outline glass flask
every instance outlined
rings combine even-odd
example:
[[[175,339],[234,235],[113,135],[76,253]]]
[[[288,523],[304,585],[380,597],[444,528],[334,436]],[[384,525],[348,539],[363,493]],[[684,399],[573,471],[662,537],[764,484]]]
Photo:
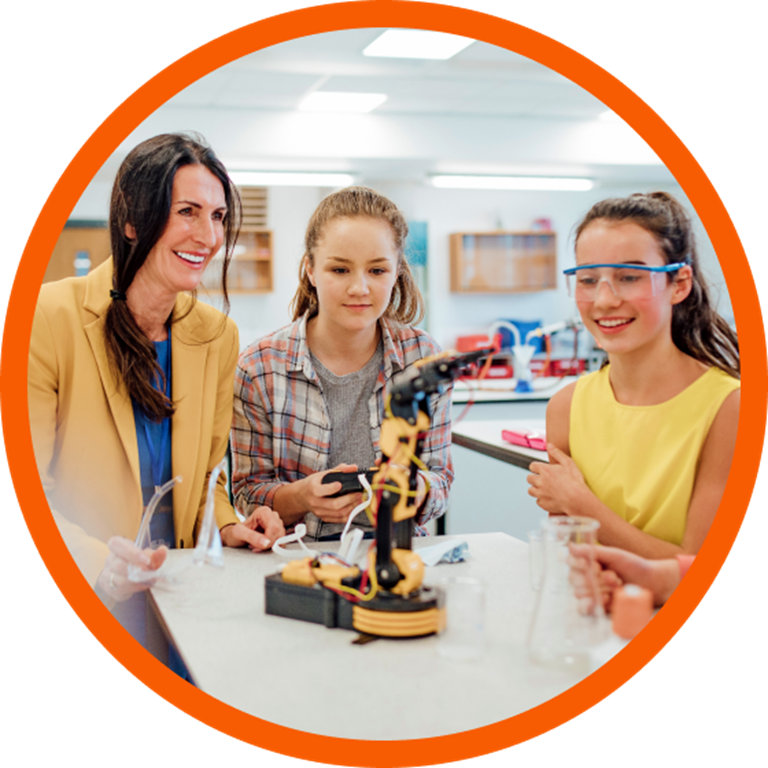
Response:
[[[156,510],[161,499],[173,488],[175,484],[182,481],[182,476],[176,476],[155,491],[144,512],[140,528],[134,544],[141,550],[148,550],[157,549],[160,543],[153,541],[151,524]],[[158,569],[151,570],[143,568],[137,564],[129,563],[127,567],[127,575],[129,580],[135,583],[156,583],[163,577],[167,576],[173,569],[166,560]]]
[[[610,629],[603,607],[592,550],[586,555],[588,567],[580,570],[578,582],[580,586],[578,595],[571,580],[569,544],[596,544],[599,522],[588,518],[558,516],[549,518],[542,524],[542,537],[544,544],[544,576],[540,587],[528,637],[529,659],[543,666],[583,673],[591,671],[591,651],[608,637]]]

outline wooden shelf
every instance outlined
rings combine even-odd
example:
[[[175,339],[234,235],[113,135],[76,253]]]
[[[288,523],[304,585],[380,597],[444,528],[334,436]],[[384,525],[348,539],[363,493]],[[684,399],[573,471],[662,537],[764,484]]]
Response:
[[[272,246],[272,231],[248,225],[242,227],[235,248],[235,253],[230,262],[227,279],[228,292],[232,294],[267,293],[273,291]],[[214,259],[204,273],[201,285],[209,294],[220,294],[222,259]]]
[[[555,289],[557,284],[556,233],[539,231],[455,233],[450,235],[451,291],[465,293],[502,293],[533,292]]]
[[[258,187],[239,187],[242,204],[242,222],[233,258],[230,262],[227,278],[228,293],[236,295],[268,293],[273,290],[273,232],[266,228],[268,201],[266,188]],[[201,286],[209,294],[215,295],[221,293],[221,260],[215,259],[205,271]]]

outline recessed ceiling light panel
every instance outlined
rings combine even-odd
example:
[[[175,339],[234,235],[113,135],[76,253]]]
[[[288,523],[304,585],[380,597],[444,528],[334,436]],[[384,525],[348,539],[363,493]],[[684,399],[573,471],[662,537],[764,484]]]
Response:
[[[387,99],[386,94],[339,92],[316,91],[304,99],[298,106],[299,111],[347,113],[365,113],[373,110]]]
[[[475,41],[473,39],[440,32],[404,29],[391,29],[386,31],[362,51],[365,56],[443,60],[449,59]]]
[[[232,181],[239,186],[307,186],[330,187],[345,187],[353,184],[354,178],[351,174],[323,172],[272,172],[250,171],[233,171],[228,174]]]
[[[431,177],[432,185],[439,188],[501,190],[544,191],[587,191],[593,188],[594,183],[591,179],[566,177],[486,176],[458,175],[438,175]]]

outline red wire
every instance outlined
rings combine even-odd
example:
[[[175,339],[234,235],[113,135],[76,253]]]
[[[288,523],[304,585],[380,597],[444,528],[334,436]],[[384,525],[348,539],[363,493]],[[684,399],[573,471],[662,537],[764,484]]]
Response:
[[[453,425],[460,423],[469,411],[471,407],[475,402],[475,389],[470,385],[470,381],[482,381],[486,377],[494,356],[500,351],[501,339],[501,334],[495,334],[492,344],[492,352],[487,358],[477,378],[473,380],[463,377],[459,377],[458,380],[466,384],[470,393],[470,397],[467,403],[457,419],[452,420]]]

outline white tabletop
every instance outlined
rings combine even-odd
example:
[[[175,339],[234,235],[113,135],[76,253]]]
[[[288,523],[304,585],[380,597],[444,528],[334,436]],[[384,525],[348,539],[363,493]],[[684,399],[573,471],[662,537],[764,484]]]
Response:
[[[454,443],[526,469],[531,461],[548,461],[547,452],[510,444],[502,438],[502,430],[509,430],[521,432],[530,431],[545,434],[545,420],[515,420],[493,419],[461,422],[451,430]]]
[[[528,661],[525,642],[535,600],[527,579],[528,545],[502,533],[450,537],[469,543],[467,562],[426,568],[425,584],[436,584],[443,576],[478,575],[486,583],[487,647],[482,659],[457,663],[438,656],[436,636],[402,640],[378,639],[364,645],[352,644],[358,633],[264,614],[264,579],[284,561],[274,553],[259,554],[224,548],[225,568],[206,566],[184,570],[175,585],[153,588],[152,595],[167,632],[173,638],[199,688],[235,708],[277,724],[317,734],[349,738],[394,740],[432,737],[472,729],[503,720],[545,702],[580,681],[582,675],[537,667]],[[415,541],[415,548],[437,543],[439,536]],[[191,551],[170,551],[170,558],[191,557]]]
[[[564,377],[541,377],[533,380],[533,392],[523,393],[515,391],[517,379],[487,379],[480,381],[470,380],[469,383],[462,381],[456,381],[453,386],[452,402],[459,404],[468,402],[472,397],[477,403],[488,402],[507,402],[533,400],[549,400],[555,393],[569,384],[577,380],[573,375]]]

